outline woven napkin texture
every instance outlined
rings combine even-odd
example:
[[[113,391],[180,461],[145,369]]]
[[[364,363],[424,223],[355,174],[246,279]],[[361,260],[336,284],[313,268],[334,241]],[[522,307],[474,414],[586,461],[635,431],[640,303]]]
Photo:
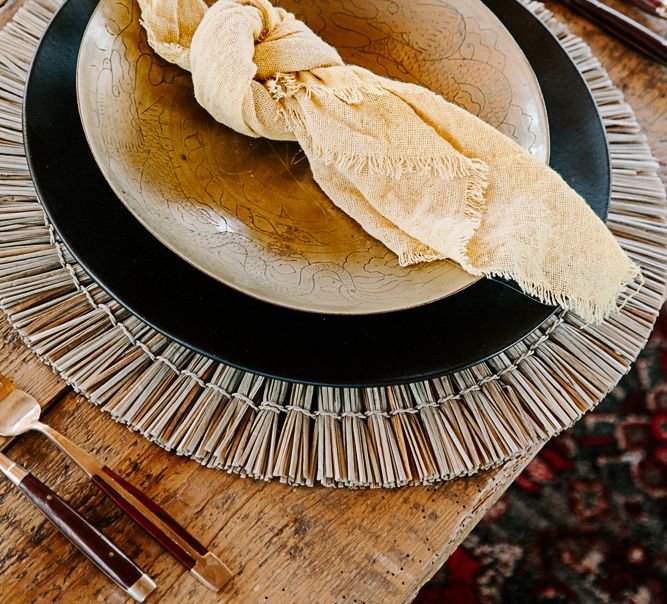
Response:
[[[615,310],[622,287],[640,273],[587,204],[558,174],[483,121],[423,87],[387,79],[357,66],[344,64],[337,51],[287,11],[264,0],[219,0],[209,8],[202,0],[139,0],[149,43],[159,55],[191,72],[196,99],[216,120],[248,136],[298,141],[309,159],[314,178],[332,201],[398,256],[401,265],[451,258],[473,275],[511,278],[526,292],[545,302],[573,309],[588,322],[598,322]]]

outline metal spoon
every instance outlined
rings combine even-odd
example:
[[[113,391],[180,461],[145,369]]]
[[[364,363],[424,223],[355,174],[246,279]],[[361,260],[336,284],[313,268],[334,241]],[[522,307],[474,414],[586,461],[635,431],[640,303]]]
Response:
[[[45,435],[76,462],[95,485],[103,491],[148,534],[165,548],[201,582],[213,591],[218,591],[232,576],[230,570],[163,509],[139,490],[127,482],[93,456],[49,426],[39,421],[42,409],[34,397],[16,388],[10,380],[0,375],[0,436],[16,436],[35,429]]]

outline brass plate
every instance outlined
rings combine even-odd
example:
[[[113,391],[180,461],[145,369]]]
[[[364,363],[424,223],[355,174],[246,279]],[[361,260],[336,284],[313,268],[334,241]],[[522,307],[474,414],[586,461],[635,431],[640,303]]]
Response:
[[[461,290],[476,280],[453,263],[438,262],[400,268],[394,255],[333,205],[313,180],[307,160],[297,144],[247,138],[215,122],[194,100],[189,74],[163,61],[151,51],[139,22],[140,10],[132,0],[102,0],[93,14],[81,44],[77,69],[77,92],[82,123],[95,158],[115,193],[143,225],[166,246],[202,271],[236,289],[269,302],[301,310],[341,314],[366,314],[404,309],[435,301]],[[315,1],[285,0],[278,3],[302,18],[327,41],[338,48],[343,58],[386,76],[422,84],[472,112],[510,136],[543,160],[548,161],[549,140],[547,114],[537,80],[521,50],[502,24],[479,0],[417,3],[412,0],[325,0]]]

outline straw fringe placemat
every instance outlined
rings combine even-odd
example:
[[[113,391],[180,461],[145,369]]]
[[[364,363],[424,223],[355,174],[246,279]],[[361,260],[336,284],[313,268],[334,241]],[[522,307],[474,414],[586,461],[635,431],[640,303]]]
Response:
[[[491,360],[444,378],[385,388],[321,388],[269,379],[226,366],[188,350],[152,329],[109,297],[78,265],[47,224],[30,179],[22,143],[22,96],[29,66],[42,32],[60,3],[49,0],[29,0],[0,33],[0,305],[23,340],[71,386],[104,411],[160,445],[211,467],[266,480],[276,478],[294,485],[363,486],[391,487],[450,479],[497,465],[568,427],[596,405],[624,375],[647,340],[664,298],[667,257],[665,190],[657,174],[658,169],[632,112],[586,44],[569,32],[537,1],[527,6],[550,26],[583,74],[597,102],[609,138],[613,175],[609,226],[625,250],[642,268],[646,282],[617,315],[598,327],[586,326],[573,314],[558,313],[527,338]]]

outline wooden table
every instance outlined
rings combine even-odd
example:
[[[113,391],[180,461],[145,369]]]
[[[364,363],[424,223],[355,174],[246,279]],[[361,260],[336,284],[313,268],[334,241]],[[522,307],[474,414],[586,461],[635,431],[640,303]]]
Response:
[[[46,409],[46,421],[106,461],[157,500],[234,569],[236,576],[219,596],[209,593],[84,480],[83,474],[39,435],[28,435],[4,445],[6,452],[55,489],[122,546],[159,584],[150,602],[261,602],[374,603],[409,602],[471,530],[535,454],[536,449],[494,471],[434,487],[364,491],[293,488],[277,483],[259,483],[231,476],[168,453],[112,421],[67,386],[25,348],[3,319],[0,323],[0,371],[37,396]],[[0,602],[29,603],[92,601],[115,603],[129,601],[31,507],[8,481],[0,481]],[[667,160],[667,126],[666,71],[613,41],[597,29],[554,4],[553,9],[590,43],[624,90],[663,165]],[[0,23],[6,20],[21,3],[13,0],[0,9]]]

